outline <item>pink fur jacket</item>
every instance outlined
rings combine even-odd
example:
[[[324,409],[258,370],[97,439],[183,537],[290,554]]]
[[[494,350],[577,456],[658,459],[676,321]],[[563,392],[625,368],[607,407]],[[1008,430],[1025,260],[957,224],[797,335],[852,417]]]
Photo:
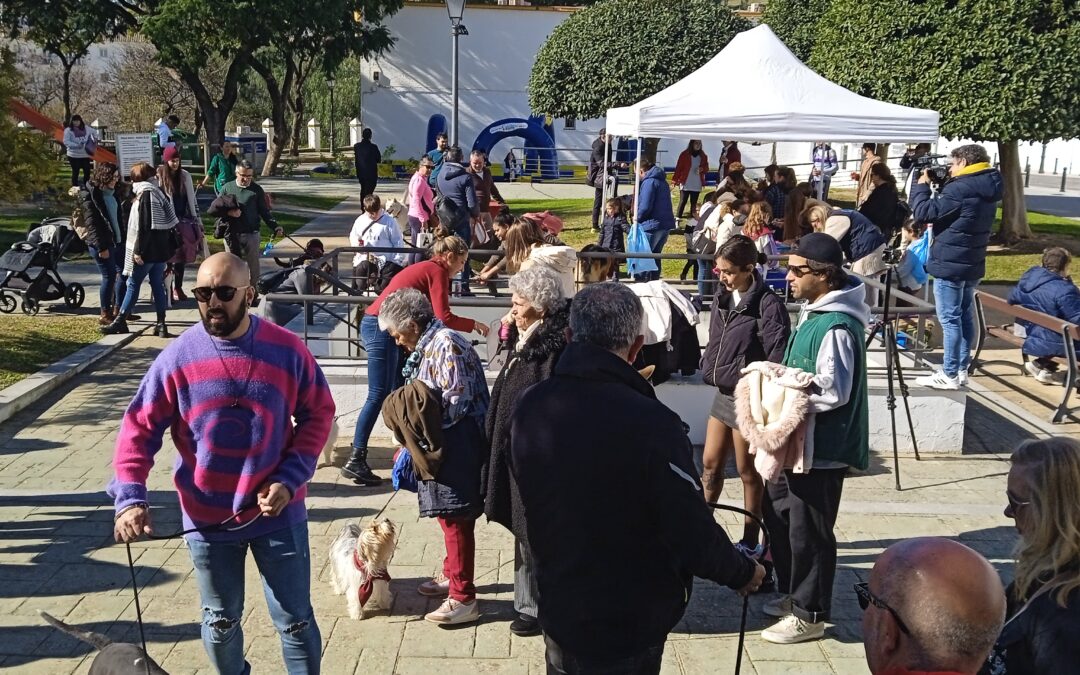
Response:
[[[735,403],[740,432],[748,441],[756,469],[765,480],[774,480],[787,468],[797,473],[807,472],[812,464],[812,457],[806,457],[805,441],[809,407],[808,389],[814,374],[774,363],[762,361],[749,364],[741,371],[743,375],[735,388]]]

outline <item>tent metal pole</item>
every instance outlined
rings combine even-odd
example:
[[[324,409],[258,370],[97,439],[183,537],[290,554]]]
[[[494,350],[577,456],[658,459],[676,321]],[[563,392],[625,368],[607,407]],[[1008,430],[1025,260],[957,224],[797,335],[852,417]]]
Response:
[[[636,136],[636,148],[635,177],[634,202],[634,209],[635,221],[636,223],[637,208],[640,183],[640,164],[642,156],[642,140],[640,136]]]
[[[610,135],[605,132],[605,142],[603,162],[602,191],[603,198],[602,199],[601,210],[602,214],[607,212],[606,211],[605,203],[608,198],[607,188],[608,168],[608,160],[610,156]]]

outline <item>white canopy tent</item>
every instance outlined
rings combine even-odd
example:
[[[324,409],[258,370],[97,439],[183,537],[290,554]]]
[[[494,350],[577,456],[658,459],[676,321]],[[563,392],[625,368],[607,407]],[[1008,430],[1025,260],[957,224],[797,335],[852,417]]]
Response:
[[[735,36],[728,45],[707,63],[675,84],[631,106],[607,110],[606,130],[609,136],[732,140],[742,142],[817,141],[900,143],[923,141],[934,142],[938,139],[939,114],[935,111],[907,107],[863,97],[820,76],[799,60],[765,23]],[[731,73],[738,73],[738,81],[753,83],[752,88],[735,97],[721,84],[730,80]],[[604,185],[607,180],[607,162],[604,163]],[[637,143],[637,154],[640,161],[641,143]]]
[[[879,143],[933,141],[938,139],[939,114],[934,111],[907,107],[866,98],[825,79],[806,66],[778,39],[768,26],[763,24],[735,36],[726,47],[702,67],[671,86],[631,106],[607,110],[607,133],[614,136],[715,139],[749,142],[802,141],[875,142]],[[721,85],[738,72],[738,81],[753,83],[749,89],[733,97],[730,88]]]

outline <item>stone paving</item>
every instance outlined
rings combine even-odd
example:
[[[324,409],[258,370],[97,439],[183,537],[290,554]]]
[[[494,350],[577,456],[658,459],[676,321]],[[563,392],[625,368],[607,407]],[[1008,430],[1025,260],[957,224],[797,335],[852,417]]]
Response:
[[[0,427],[0,662],[0,668],[27,673],[85,673],[90,666],[89,648],[45,625],[36,614],[41,608],[68,622],[105,633],[113,639],[139,642],[125,549],[111,542],[112,508],[104,492],[119,419],[143,372],[165,341],[142,337]],[[324,672],[329,673],[544,673],[542,640],[512,636],[512,538],[500,527],[484,523],[477,527],[477,579],[484,618],[478,624],[447,630],[425,622],[420,617],[436,604],[415,594],[415,586],[439,567],[442,556],[441,534],[433,521],[418,519],[414,494],[359,489],[341,480],[334,468],[317,471],[308,500],[313,564],[313,600],[324,643]],[[865,673],[854,583],[865,579],[876,555],[893,541],[916,535],[950,535],[978,549],[1007,575],[1015,536],[1003,514],[1007,445],[992,446],[990,453],[917,461],[900,457],[904,491],[894,491],[891,457],[874,456],[871,469],[848,480],[837,528],[839,555],[832,623],[823,641],[795,646],[771,646],[756,635],[768,622],[759,609],[767,597],[752,598],[743,663],[745,673]],[[183,541],[140,542],[132,546],[150,654],[171,673],[211,673],[199,636],[200,605]],[[386,505],[386,515],[401,525],[400,545],[391,569],[396,600],[391,611],[358,622],[347,619],[343,599],[329,594],[326,549],[344,523],[372,516]],[[736,655],[740,602],[733,592],[699,580],[688,613],[670,637],[663,673],[731,672]],[[244,624],[247,657],[257,673],[283,672],[278,640],[270,624],[253,564],[249,566]],[[174,451],[168,441],[158,456],[149,484],[158,532],[172,531],[180,525],[170,475]],[[725,497],[741,502],[738,479],[729,480]],[[386,474],[389,450],[376,455],[375,468]],[[731,532],[735,531],[735,517],[722,517]],[[352,429],[343,429],[343,445]]]

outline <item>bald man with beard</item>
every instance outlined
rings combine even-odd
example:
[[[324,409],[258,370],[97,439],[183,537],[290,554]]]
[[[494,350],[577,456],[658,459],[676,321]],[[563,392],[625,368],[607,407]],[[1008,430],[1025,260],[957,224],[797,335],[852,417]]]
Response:
[[[118,542],[131,542],[154,532],[146,482],[167,430],[171,435],[177,456],[173,471],[187,543],[203,612],[202,635],[211,666],[221,673],[248,673],[243,633],[245,568],[249,552],[258,569],[271,619],[280,637],[286,670],[293,675],[320,672],[322,641],[310,599],[310,562],[305,495],[318,458],[332,428],[335,407],[327,381],[311,353],[293,333],[247,313],[255,294],[246,262],[230,253],[217,253],[201,264],[193,291],[203,321],[186,330],[155,358],[124,415],[113,456],[114,477],[108,487],[116,508],[114,535]]]
[[[873,675],[969,675],[979,672],[1003,626],[1006,605],[1002,583],[990,563],[978,553],[959,543],[943,538],[924,537],[905,540],[891,546],[877,559],[868,583],[855,585],[863,611],[862,626],[867,663]]]

